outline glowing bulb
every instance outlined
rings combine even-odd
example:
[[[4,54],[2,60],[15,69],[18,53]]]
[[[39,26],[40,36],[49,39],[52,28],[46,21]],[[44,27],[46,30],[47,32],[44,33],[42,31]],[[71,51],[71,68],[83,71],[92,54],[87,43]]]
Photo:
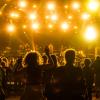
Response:
[[[2,12],[0,10],[0,15],[2,15]]]
[[[50,19],[49,18],[48,14],[47,16],[45,16],[46,19]]]
[[[72,8],[75,9],[79,9],[80,8],[80,4],[77,2],[73,2],[72,4]]]
[[[20,1],[19,3],[19,7],[24,8],[27,6],[27,5],[26,1]]]
[[[100,8],[100,3],[96,1],[92,1],[88,4],[88,8],[92,11],[94,11],[98,10],[99,6]]]
[[[22,26],[25,30],[27,26],[25,25]]]
[[[34,23],[33,25],[32,23],[32,29],[37,30],[39,28],[39,24],[38,23]]]
[[[36,15],[31,13],[29,16],[29,17],[31,20],[35,20],[37,16]]]
[[[54,10],[55,8],[55,4],[53,3],[49,3],[47,6],[48,10]]]
[[[56,15],[52,15],[51,18],[51,20],[56,21],[58,18],[58,16]]]
[[[70,14],[68,17],[68,19],[72,19],[73,18]]]
[[[74,26],[74,29],[78,29],[78,26]]]
[[[18,18],[19,16],[17,13],[13,12],[10,14],[10,17],[14,18]]]
[[[51,29],[52,27],[53,29],[53,25],[51,24],[49,24],[48,27],[49,28]]]
[[[66,30],[70,27],[69,26],[68,23],[65,22],[61,24],[61,29]]]
[[[33,8],[36,8],[37,6],[38,5],[33,5]]]
[[[63,7],[67,9],[68,7],[68,5],[66,5]]]
[[[90,16],[88,13],[83,13],[81,17],[82,17],[83,20],[88,20]]]
[[[15,30],[15,26],[12,24],[11,24],[7,26],[7,31],[10,32],[14,32]]]
[[[97,33],[93,26],[88,26],[90,27],[87,27],[85,34],[85,38],[90,41],[95,40],[97,36]]]

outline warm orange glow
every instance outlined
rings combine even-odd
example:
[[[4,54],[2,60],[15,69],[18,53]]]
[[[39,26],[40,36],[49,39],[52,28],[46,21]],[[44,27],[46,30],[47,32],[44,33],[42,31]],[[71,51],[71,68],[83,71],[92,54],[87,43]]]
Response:
[[[52,21],[56,21],[58,18],[58,16],[56,15],[52,15],[51,18]]]
[[[87,13],[83,13],[81,17],[83,20],[88,20],[90,17],[91,16]]]
[[[39,24],[38,23],[34,23],[33,25],[32,23],[32,29],[36,30],[39,29]]]
[[[63,30],[67,30],[69,28],[69,24],[65,22],[61,24],[61,29]]]
[[[10,32],[14,32],[15,30],[15,26],[13,24],[9,24],[7,27],[7,31]]]
[[[93,1],[93,0],[88,3],[88,7],[90,11],[97,11],[98,10],[100,6],[100,2],[99,2],[95,0]]]
[[[55,8],[55,4],[53,3],[48,3],[47,7],[49,11],[50,10],[54,10]]]
[[[88,26],[86,29],[85,34],[85,38],[89,41],[95,40],[97,38],[97,34],[96,29],[92,26]]]
[[[23,0],[22,0],[20,1],[19,2],[19,7],[24,8],[27,6],[27,2]]]
[[[18,18],[19,16],[19,14],[15,12],[11,12],[13,13],[10,13],[10,17],[13,18]]]
[[[37,14],[32,13],[30,14],[29,15],[29,19],[34,20],[35,20],[37,16],[35,15]]]
[[[75,9],[75,10],[80,8],[80,3],[78,2],[73,2],[72,4],[72,8]]]

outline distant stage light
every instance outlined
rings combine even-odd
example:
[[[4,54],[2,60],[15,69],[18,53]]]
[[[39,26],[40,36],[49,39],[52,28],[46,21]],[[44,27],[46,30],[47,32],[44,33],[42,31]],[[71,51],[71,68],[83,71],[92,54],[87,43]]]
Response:
[[[0,11],[0,15],[2,15],[2,11]]]
[[[88,4],[88,9],[91,11],[97,11],[98,10],[100,6],[100,2],[99,2],[95,0],[94,1],[90,1]]]
[[[10,13],[10,17],[13,18],[18,18],[19,16],[19,14],[15,12],[11,12],[13,13]]]
[[[55,8],[55,4],[53,3],[48,3],[47,6],[48,10],[54,10]]]
[[[34,20],[35,20],[37,16],[35,15],[37,14],[32,13],[30,14],[29,15],[29,19]]]
[[[80,8],[80,3],[78,2],[73,2],[72,4],[72,8],[75,9],[75,10]]]
[[[68,19],[72,19],[73,18],[70,14],[68,17]]]
[[[87,41],[92,41],[96,39],[97,37],[97,33],[96,29],[92,26],[88,26],[86,29],[85,33],[85,37]]]
[[[91,16],[87,13],[83,13],[81,17],[83,21],[84,20],[88,20],[90,17]]]
[[[34,8],[36,8],[38,6],[34,4],[33,7]]]
[[[68,7],[68,5],[65,5],[64,8],[67,9]]]
[[[24,30],[25,29],[27,28],[27,25],[24,25],[22,26]]]
[[[56,15],[52,15],[51,18],[52,21],[54,21],[58,20],[58,16]]]
[[[13,24],[9,24],[7,27],[7,31],[10,32],[14,32],[15,30],[15,26]]]
[[[69,24],[65,22],[64,21],[61,25],[61,29],[65,31],[66,30],[69,28]]]
[[[23,0],[19,1],[19,7],[21,8],[25,8],[27,6],[27,2]]]
[[[78,29],[78,26],[74,26],[74,29]]]
[[[39,24],[38,23],[34,23],[33,25],[32,23],[32,29],[37,30],[39,29]]]
[[[47,16],[45,16],[46,19],[50,19],[49,18],[48,14]]]
[[[51,25],[50,23],[48,26],[49,29],[52,29],[53,27],[52,23]]]

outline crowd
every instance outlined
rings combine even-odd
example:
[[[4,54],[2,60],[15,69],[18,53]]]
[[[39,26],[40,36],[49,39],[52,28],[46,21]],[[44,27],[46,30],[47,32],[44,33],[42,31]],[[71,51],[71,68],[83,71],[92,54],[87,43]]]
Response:
[[[99,78],[100,70],[100,56],[97,56],[95,60],[93,61],[92,62],[91,58],[83,58],[84,62],[79,64],[76,63],[76,51],[73,49],[68,49],[65,51],[65,55],[64,58],[60,57],[59,57],[55,54],[51,54],[50,51],[49,47],[47,46],[44,51],[46,51],[44,53],[40,55],[37,51],[31,51],[25,54],[24,57],[20,57],[16,59],[12,59],[10,60],[5,57],[0,57],[0,100],[5,100],[6,96],[10,93],[8,92],[11,91],[11,87],[8,86],[10,85],[14,85],[14,88],[18,87],[20,85],[21,87],[19,88],[22,88],[20,96],[20,100],[92,100],[92,94],[95,89],[96,95],[96,97],[99,97],[100,89],[100,76]],[[15,83],[10,83],[10,82],[14,82]]]

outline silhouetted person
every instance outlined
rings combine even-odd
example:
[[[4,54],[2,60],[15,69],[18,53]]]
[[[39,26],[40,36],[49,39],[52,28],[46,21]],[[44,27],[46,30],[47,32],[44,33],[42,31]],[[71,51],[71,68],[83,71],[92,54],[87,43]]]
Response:
[[[87,91],[86,98],[85,100],[92,100],[92,91],[94,79],[94,73],[91,67],[91,60],[88,58],[87,57],[84,61],[84,65],[83,72],[84,78],[86,82],[86,87]]]
[[[48,57],[50,64],[45,65],[39,65],[39,55],[35,52],[29,52],[29,53],[25,55],[24,59],[24,63],[26,67],[26,87],[24,92],[21,98],[21,100],[43,100],[45,98],[43,94],[45,87],[44,89],[43,74],[43,70],[48,68],[46,67],[48,66],[49,67],[49,65],[51,65],[50,68],[52,65],[53,63],[49,54],[49,50],[47,49],[45,52]]]
[[[5,95],[6,97],[5,92],[5,83],[6,85],[5,77],[5,73],[2,67],[4,66],[1,66],[5,63],[1,62],[0,69],[0,100],[5,100]]]
[[[97,91],[97,97],[100,97],[100,56],[97,56],[95,61],[94,62],[92,66],[93,66],[95,74],[95,83]]]
[[[51,78],[50,84],[49,82],[47,89],[48,87],[48,91],[45,93],[47,93],[46,95],[48,100],[83,100],[83,95],[84,83],[82,77],[82,73],[80,69],[79,68],[75,68],[74,64],[75,56],[75,51],[70,49],[71,50],[67,50],[65,54],[66,65],[56,69],[56,70],[53,74]]]

